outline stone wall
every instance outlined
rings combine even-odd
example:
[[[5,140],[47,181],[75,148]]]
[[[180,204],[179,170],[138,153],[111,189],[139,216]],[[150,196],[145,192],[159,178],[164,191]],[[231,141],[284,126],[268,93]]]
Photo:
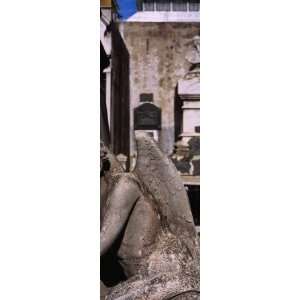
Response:
[[[120,31],[123,36],[127,48],[129,53],[130,67],[130,124],[131,130],[130,134],[131,140],[131,154],[135,153],[135,147],[133,137],[133,110],[139,103],[140,94],[145,93],[153,93],[154,103],[162,109],[162,128],[160,134],[160,147],[166,154],[170,155],[173,150],[175,141],[174,136],[174,106],[176,86],[178,82],[187,72],[190,66],[185,57],[188,49],[188,45],[194,36],[200,35],[200,23],[154,23],[150,22],[146,23],[138,22],[124,22],[120,24]]]

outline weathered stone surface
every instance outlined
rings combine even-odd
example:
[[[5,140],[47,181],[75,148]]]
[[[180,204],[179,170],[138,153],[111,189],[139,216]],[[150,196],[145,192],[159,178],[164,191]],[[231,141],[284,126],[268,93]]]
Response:
[[[148,300],[171,299],[199,299],[199,244],[186,192],[176,169],[169,159],[161,152],[154,141],[147,134],[139,133],[137,137],[137,146],[138,154],[136,168],[133,173],[124,173],[112,154],[102,144],[101,159],[102,172],[101,181],[103,182],[101,194],[101,256],[105,253],[116,239],[122,232],[118,256],[121,264],[128,279],[109,290],[105,300],[128,299]]]
[[[183,96],[184,97],[197,99],[200,92],[200,82],[199,77],[195,76],[195,77],[188,79],[183,79],[179,80],[178,85],[178,94]]]
[[[141,93],[153,93],[154,103],[162,109],[162,125],[160,137],[160,146],[163,152],[169,155],[172,153],[175,141],[174,126],[174,106],[177,82],[183,78],[190,68],[190,64],[186,59],[186,54],[194,37],[200,34],[200,25],[196,22],[186,23],[170,22],[166,23],[144,22],[125,22],[120,24],[120,31],[122,32],[130,57],[130,94],[131,112],[139,103]],[[135,147],[133,131],[133,114],[131,114],[131,154],[135,152]]]

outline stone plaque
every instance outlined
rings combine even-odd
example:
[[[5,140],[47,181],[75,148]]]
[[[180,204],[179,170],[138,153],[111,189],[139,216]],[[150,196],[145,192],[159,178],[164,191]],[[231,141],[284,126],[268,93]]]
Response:
[[[153,102],[153,94],[151,93],[144,93],[140,94],[140,102]]]
[[[161,128],[161,109],[151,103],[144,103],[134,109],[134,129],[137,130],[160,130]]]

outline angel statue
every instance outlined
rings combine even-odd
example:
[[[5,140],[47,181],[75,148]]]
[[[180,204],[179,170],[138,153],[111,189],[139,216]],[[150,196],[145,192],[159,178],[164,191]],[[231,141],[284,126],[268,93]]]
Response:
[[[126,299],[130,300],[191,299],[200,299],[199,282],[199,244],[186,192],[183,184],[174,165],[167,156],[163,154],[153,139],[145,133],[136,133],[137,155],[136,167],[133,172],[125,173],[115,157],[102,142],[101,147],[101,232],[100,237],[101,255],[105,254],[117,238],[122,238],[118,250],[118,259],[128,279],[109,289],[104,299],[109,300]]]

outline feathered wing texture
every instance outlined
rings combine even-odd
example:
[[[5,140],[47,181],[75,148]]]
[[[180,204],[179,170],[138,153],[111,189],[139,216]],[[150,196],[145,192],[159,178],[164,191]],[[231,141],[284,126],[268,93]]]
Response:
[[[163,154],[153,139],[145,133],[136,132],[137,156],[137,160],[134,172],[143,184],[149,194],[150,193],[156,201],[163,219],[164,224],[168,227],[170,231],[185,242],[192,254],[196,255],[198,246],[197,241],[197,236],[191,211],[186,191],[177,170],[174,165],[167,156]]]

